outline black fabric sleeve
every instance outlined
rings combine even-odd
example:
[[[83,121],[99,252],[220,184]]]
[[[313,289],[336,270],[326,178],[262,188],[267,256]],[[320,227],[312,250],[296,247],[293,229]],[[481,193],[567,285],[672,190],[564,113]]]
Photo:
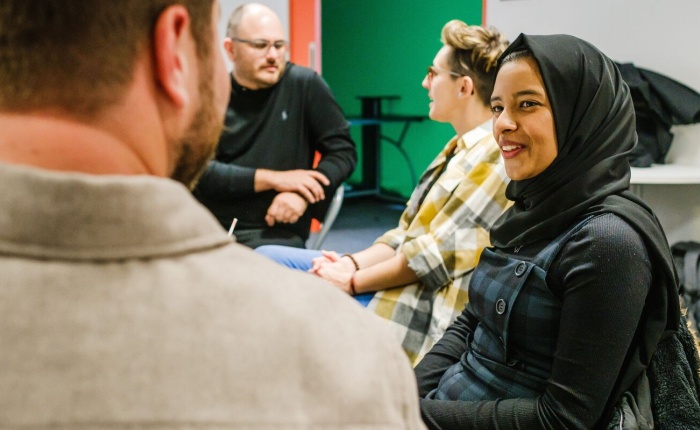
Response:
[[[472,331],[470,321],[474,322],[466,308],[447,329],[443,336],[439,340],[423,358],[414,369],[418,383],[419,397],[424,398],[433,390],[437,387],[442,376],[448,368],[460,360],[461,356],[466,352],[467,344],[467,337]]]
[[[651,283],[651,263],[642,239],[630,226],[615,215],[607,214],[595,218],[570,239],[561,251],[549,271],[548,284],[554,293],[562,299],[562,315],[551,375],[544,393],[536,399],[509,399],[482,402],[421,400],[421,408],[424,420],[430,429],[593,429],[599,422],[634,336]],[[422,368],[422,362],[417,369],[418,383],[423,393],[435,380],[436,376]],[[437,360],[433,357],[425,366],[438,368]],[[438,343],[436,347],[445,348],[444,344]],[[454,324],[464,323],[462,319]]]
[[[324,216],[330,204],[336,188],[352,174],[357,161],[356,146],[349,133],[349,124],[341,109],[335,100],[330,89],[320,76],[314,73],[310,83],[306,102],[307,116],[314,149],[321,154],[321,159],[316,169],[325,175],[330,180],[330,185],[324,188],[326,198],[308,209],[315,218],[320,219]]]
[[[223,196],[227,198],[234,198],[243,197],[255,194],[254,181],[256,169],[251,167],[247,167],[212,160],[208,164],[199,181],[197,191],[202,194],[216,198]]]

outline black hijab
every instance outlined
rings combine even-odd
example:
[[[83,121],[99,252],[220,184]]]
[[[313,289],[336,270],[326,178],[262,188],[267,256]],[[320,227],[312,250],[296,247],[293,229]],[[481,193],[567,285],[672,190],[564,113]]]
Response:
[[[612,212],[628,222],[643,237],[649,253],[653,270],[652,286],[646,302],[644,316],[637,330],[638,342],[631,347],[625,368],[619,378],[613,400],[617,398],[648,365],[659,340],[677,329],[680,316],[677,279],[667,239],[654,213],[644,202],[628,190],[631,176],[628,155],[636,143],[635,116],[630,92],[614,63],[591,44],[569,35],[530,36],[522,34],[503,53],[501,60],[511,52],[527,49],[531,52],[539,67],[553,112],[558,148],[558,153],[553,163],[537,176],[529,179],[510,182],[505,195],[516,203],[499,218],[491,231],[491,242],[498,247],[511,247],[554,238],[585,216]]]

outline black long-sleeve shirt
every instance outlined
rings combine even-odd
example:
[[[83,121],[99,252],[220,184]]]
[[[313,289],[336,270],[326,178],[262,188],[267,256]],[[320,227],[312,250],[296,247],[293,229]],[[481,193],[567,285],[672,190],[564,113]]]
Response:
[[[416,367],[422,414],[429,429],[453,429],[591,429],[600,420],[633,338],[652,280],[651,264],[643,240],[636,231],[616,215],[607,214],[595,218],[584,227],[563,247],[550,268],[547,281],[552,291],[561,301],[561,317],[552,371],[544,393],[538,397],[475,402],[461,401],[429,400],[424,397],[438,385],[445,370],[461,358],[467,349],[466,338],[478,322],[467,312],[462,313],[448,329],[443,337]],[[531,259],[547,244],[542,243],[524,247],[517,252],[518,258]]]
[[[226,115],[226,125],[219,142],[215,159],[210,162],[195,191],[195,196],[211,210],[225,228],[229,227],[234,217],[238,219],[237,230],[268,228],[263,218],[277,193],[273,190],[256,193],[254,189],[255,170],[260,168],[281,171],[312,168],[315,151],[321,153],[321,160],[316,169],[330,179],[330,185],[324,188],[326,199],[310,206],[297,223],[282,226],[307,239],[312,217],[323,218],[335,189],[352,173],[356,163],[356,150],[348,129],[349,125],[326,83],[311,69],[287,63],[286,70],[278,83],[270,88],[252,91],[241,86],[232,78],[232,91]]]

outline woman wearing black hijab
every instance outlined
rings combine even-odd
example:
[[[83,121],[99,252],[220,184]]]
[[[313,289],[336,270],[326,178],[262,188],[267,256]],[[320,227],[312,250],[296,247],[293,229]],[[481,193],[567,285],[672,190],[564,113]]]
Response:
[[[497,222],[491,232],[492,248],[485,250],[471,280],[468,306],[416,368],[424,420],[431,429],[536,429],[562,428],[590,429],[607,425],[623,395],[639,420],[653,421],[649,399],[629,397],[629,392],[647,392],[645,371],[660,340],[678,329],[679,311],[676,277],[668,244],[659,222],[648,206],[629,192],[630,168],[626,157],[636,142],[634,111],[629,91],[612,61],[589,43],[567,35],[535,36],[520,35],[501,57],[491,104],[494,115],[494,130],[510,179],[506,196],[515,203]]]

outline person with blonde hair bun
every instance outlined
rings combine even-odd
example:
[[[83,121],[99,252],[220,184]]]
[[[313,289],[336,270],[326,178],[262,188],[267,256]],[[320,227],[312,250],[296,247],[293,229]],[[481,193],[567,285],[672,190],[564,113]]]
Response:
[[[495,29],[469,25],[454,19],[442,27],[442,45],[422,82],[430,98],[429,115],[434,121],[450,123],[457,133],[444,147],[422,175],[408,202],[397,227],[380,236],[373,245],[359,252],[343,255],[330,251],[296,250],[283,247],[261,247],[256,250],[287,266],[310,271],[352,295],[371,310],[391,324],[411,362],[415,365],[437,340],[465,306],[470,275],[483,248],[489,245],[488,231],[499,216],[509,205],[504,193],[508,180],[498,148],[491,131],[491,113],[489,102],[494,83],[497,60],[509,44],[503,35]]]

